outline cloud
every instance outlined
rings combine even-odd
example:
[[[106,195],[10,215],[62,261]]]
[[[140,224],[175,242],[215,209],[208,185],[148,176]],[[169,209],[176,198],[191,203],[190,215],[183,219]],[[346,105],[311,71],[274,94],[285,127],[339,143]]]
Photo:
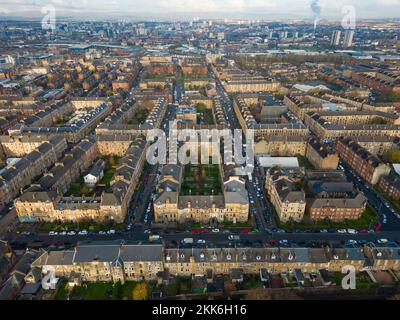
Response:
[[[249,16],[267,19],[278,15],[283,18],[304,18],[315,19],[310,7],[313,0],[0,0],[3,12],[7,10],[16,15],[20,12],[30,12],[39,14],[42,7],[48,4],[54,5],[58,14],[76,12],[81,15],[99,16],[100,15],[112,17],[114,15],[134,15],[144,13],[148,16],[168,16],[172,19],[176,16],[193,16],[212,17],[225,17],[233,14],[237,17],[245,18]],[[382,17],[388,16],[393,17],[400,17],[400,0],[314,0],[319,5],[321,12],[321,18],[341,18],[341,9],[347,5],[353,5],[357,11],[357,16],[361,18]]]

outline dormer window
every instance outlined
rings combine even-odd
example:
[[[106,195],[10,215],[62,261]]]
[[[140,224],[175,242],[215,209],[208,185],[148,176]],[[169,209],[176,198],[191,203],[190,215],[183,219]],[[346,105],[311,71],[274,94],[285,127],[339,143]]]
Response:
[[[170,255],[167,255],[166,258],[167,261],[170,261],[171,259]]]
[[[212,257],[214,259],[212,260],[217,260],[217,255],[214,253]]]
[[[204,253],[201,253],[200,256],[201,259],[204,259],[205,257]]]
[[[232,259],[231,254],[228,254],[226,258],[228,258],[226,259],[230,261]]]
[[[292,253],[290,253],[288,257],[288,260],[291,261],[295,258],[294,257]]]
[[[257,261],[260,261],[261,260],[261,256],[259,255],[257,255],[256,258]]]
[[[181,259],[184,259],[185,257],[185,255],[183,253],[180,255]]]
[[[243,254],[242,258],[243,260],[247,260],[246,254]]]
[[[275,260],[276,259],[276,255],[274,254],[272,254],[271,257],[272,260]]]

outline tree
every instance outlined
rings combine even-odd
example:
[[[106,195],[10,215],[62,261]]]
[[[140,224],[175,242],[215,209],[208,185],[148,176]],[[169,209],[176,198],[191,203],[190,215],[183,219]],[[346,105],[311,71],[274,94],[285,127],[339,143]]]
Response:
[[[384,160],[390,163],[400,163],[400,150],[397,150],[393,149],[395,150],[390,150],[383,156]]]
[[[155,107],[155,106],[154,102],[148,99],[145,99],[141,104],[141,106],[145,108],[150,111]]]
[[[113,156],[110,156],[108,161],[110,166],[110,167],[114,167],[116,166],[116,162]]]
[[[201,166],[202,170],[202,177],[205,178],[206,178],[206,169],[204,165]]]
[[[83,186],[80,191],[82,195],[87,195],[90,191],[88,187],[87,186]]]
[[[137,284],[134,289],[132,295],[134,300],[147,300],[149,295],[149,289],[148,285],[144,282]]]

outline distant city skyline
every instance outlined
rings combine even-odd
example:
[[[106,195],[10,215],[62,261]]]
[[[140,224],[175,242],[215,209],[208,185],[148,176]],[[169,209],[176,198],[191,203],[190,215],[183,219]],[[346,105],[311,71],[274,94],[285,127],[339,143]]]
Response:
[[[213,19],[242,19],[251,20],[288,19],[315,19],[316,13],[322,19],[341,19],[343,6],[354,5],[357,19],[367,19],[400,18],[400,0],[286,0],[159,0],[36,0],[0,0],[0,17],[28,17],[35,18],[43,16],[42,8],[47,5],[55,6],[57,16],[104,18],[134,18],[180,20],[189,20],[195,17]]]

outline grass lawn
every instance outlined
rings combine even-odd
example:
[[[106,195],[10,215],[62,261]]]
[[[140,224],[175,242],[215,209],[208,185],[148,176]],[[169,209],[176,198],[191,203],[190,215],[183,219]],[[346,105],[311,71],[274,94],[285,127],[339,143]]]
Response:
[[[108,189],[112,180],[115,174],[116,169],[121,161],[121,157],[113,156],[102,159],[106,161],[106,166],[103,177],[99,183],[106,186]],[[72,183],[69,189],[66,194],[66,196],[82,196],[83,190],[88,191],[84,193],[85,196],[89,196],[94,195],[95,189],[91,190],[85,187],[84,180],[84,176],[88,173],[84,173],[77,182]],[[90,167],[89,169],[88,171],[90,171]]]
[[[215,123],[212,112],[210,109],[207,109],[203,111],[205,112],[199,112],[201,113],[203,117],[202,118],[202,124],[209,125],[214,125]]]
[[[215,123],[213,115],[212,110],[208,108],[202,103],[198,103],[196,106],[197,112],[201,114],[202,116],[202,124],[209,125],[214,125]]]
[[[311,221],[304,221],[300,223],[281,223],[274,209],[278,227],[284,229],[328,229],[332,228],[339,229],[343,228],[358,229],[368,229],[373,227],[379,220],[379,216],[371,207],[367,206],[366,210],[360,219],[354,221],[350,220],[346,220],[342,222],[324,221],[319,222]]]
[[[86,300],[133,300],[133,291],[138,282],[129,281],[122,285],[120,282],[116,283],[100,283],[102,282],[94,283],[86,283],[81,286],[74,288],[71,294],[71,299]]]
[[[171,280],[169,284],[165,286],[165,289],[163,291],[165,296],[169,297],[173,297],[177,295],[178,291],[178,284],[174,281]]]
[[[243,284],[243,289],[245,290],[258,289],[263,287],[258,275],[244,275]]]
[[[151,112],[147,109],[141,106],[139,106],[134,112],[134,118],[128,121],[128,124],[135,125],[142,124],[147,118],[150,113]]]
[[[371,289],[379,287],[379,284],[372,281],[366,272],[361,272],[356,274],[356,288],[359,289]]]
[[[100,182],[100,184],[102,184],[106,185],[107,188],[110,187],[110,184],[115,174],[116,169],[111,168],[104,170],[104,175]]]
[[[286,284],[285,282],[285,287],[288,288],[296,288],[298,287],[298,283],[296,282],[287,282]]]
[[[190,293],[192,289],[192,281],[190,277],[177,277],[176,279],[176,283],[178,291],[178,294],[183,294]]]
[[[379,284],[372,282],[372,281],[366,272],[357,272],[356,277],[356,289],[371,289],[379,287]],[[331,274],[331,278],[332,282],[336,284],[337,286],[341,286],[342,284],[342,280],[344,276],[345,275],[339,272],[335,272]]]
[[[192,165],[190,164],[185,166],[184,172],[184,176],[182,185],[181,190],[181,195],[222,195],[222,190],[221,181],[219,173],[219,165]]]
[[[106,166],[103,177],[99,183],[100,184],[104,184],[108,188],[115,174],[116,169],[119,165],[121,161],[121,157],[116,156],[112,156],[104,159],[106,162]]]
[[[66,300],[66,299],[68,292],[67,284],[67,280],[62,280],[60,283],[54,298],[54,300]]]
[[[61,222],[39,222],[35,228],[37,232],[43,232],[56,231],[60,232],[64,231],[68,232],[69,231],[78,231],[82,230],[93,231],[106,231],[111,229],[118,230],[122,230],[125,228],[125,224],[121,223],[122,224],[117,224],[111,221],[109,223],[97,224],[92,221],[82,221],[78,223],[74,222],[67,223]]]
[[[304,167],[309,170],[313,170],[315,169],[313,165],[311,164],[307,158],[301,155],[297,155],[297,157],[300,167]]]
[[[331,272],[330,278],[332,282],[339,286],[341,285],[342,281],[344,275],[342,273],[338,272],[333,272],[332,274]]]
[[[74,288],[71,294],[71,299],[88,300],[112,300],[113,296],[115,296],[114,292],[114,285],[111,283],[87,283],[80,286]]]

